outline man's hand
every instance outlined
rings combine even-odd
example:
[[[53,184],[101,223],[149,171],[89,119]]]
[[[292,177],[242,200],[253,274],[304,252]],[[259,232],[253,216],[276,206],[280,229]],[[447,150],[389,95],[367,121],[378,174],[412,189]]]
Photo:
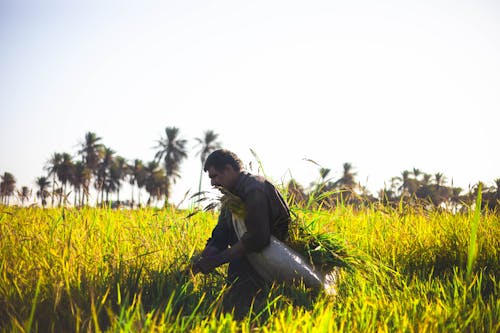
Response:
[[[215,255],[216,256],[211,256],[203,257],[196,262],[193,266],[193,273],[196,274],[200,272],[204,274],[206,274],[210,272],[217,267],[225,263],[223,261],[219,256]]]
[[[211,247],[208,247],[203,251],[202,256],[193,266],[192,272],[196,274],[200,272],[206,274],[210,272],[215,268],[231,261],[235,259],[238,259],[244,256],[245,250],[243,244],[239,241],[233,246],[221,252],[215,248]]]

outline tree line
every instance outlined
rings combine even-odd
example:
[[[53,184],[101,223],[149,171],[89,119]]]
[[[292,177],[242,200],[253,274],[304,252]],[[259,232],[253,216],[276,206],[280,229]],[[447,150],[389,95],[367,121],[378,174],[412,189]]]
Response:
[[[110,194],[116,194],[115,203],[121,204],[120,191],[124,183],[128,182],[132,189],[131,199],[124,202],[131,207],[137,207],[141,202],[140,196],[143,189],[149,194],[147,201],[148,205],[163,199],[167,205],[172,191],[172,187],[181,176],[180,171],[181,165],[188,155],[188,140],[182,138],[178,127],[165,127],[165,136],[157,140],[156,151],[153,160],[145,162],[140,159],[129,160],[119,155],[111,148],[102,143],[102,138],[93,132],[87,132],[75,155],[65,152],[54,152],[44,167],[46,174],[36,178],[35,183],[37,187],[34,195],[40,200],[43,207],[47,206],[50,201],[50,206],[71,204],[69,196],[72,192],[72,205],[77,206],[89,205],[90,193],[93,186],[96,196],[96,205],[105,205],[110,202]],[[14,175],[6,171],[1,177],[0,189],[1,203],[8,206],[11,196],[17,196],[22,205],[29,201],[33,193],[31,189],[26,186],[16,189],[16,181]],[[211,130],[206,130],[200,138],[195,138],[196,155],[202,164],[210,152],[221,147],[218,134]],[[138,189],[138,202],[135,201],[134,189]],[[200,189],[203,169],[200,174]]]
[[[96,205],[105,205],[110,202],[110,195],[115,195],[114,203],[137,207],[141,202],[140,196],[143,189],[149,194],[146,205],[163,201],[167,206],[172,191],[172,187],[181,176],[181,165],[188,156],[188,140],[182,137],[178,127],[165,127],[165,135],[156,141],[154,158],[150,161],[144,162],[139,159],[128,160],[118,154],[111,148],[102,144],[102,138],[92,132],[87,132],[75,155],[65,152],[54,152],[44,167],[46,174],[37,178],[35,182],[37,187],[34,195],[40,200],[43,207],[70,204],[77,206],[89,205],[90,192],[93,187],[96,197]],[[388,184],[374,196],[355,179],[357,175],[351,163],[344,163],[341,177],[337,179],[330,177],[331,169],[322,167],[317,164],[319,172],[318,179],[306,188],[293,179],[286,184],[284,190],[289,201],[300,206],[315,204],[328,208],[341,204],[361,205],[376,202],[388,205],[397,205],[401,203],[412,205],[427,205],[438,207],[455,209],[462,206],[470,206],[477,195],[479,183],[466,190],[447,183],[447,179],[443,173],[429,174],[416,168],[405,170],[399,175],[391,178]],[[8,172],[1,175],[0,190],[1,203],[8,206],[11,197],[16,196],[23,206],[32,198],[32,191],[27,185],[17,188],[14,175]],[[201,137],[195,138],[195,155],[200,158],[200,175],[198,192],[200,191],[203,173],[203,162],[211,152],[222,147],[218,134],[211,130],[206,130]],[[483,205],[491,209],[500,207],[500,178],[496,178],[492,187],[482,186]],[[120,201],[120,190],[125,182],[129,183],[132,189],[130,200]],[[135,202],[134,189],[139,197]],[[70,203],[70,193],[74,197]]]
[[[340,204],[360,206],[377,202],[385,205],[396,206],[401,204],[414,206],[435,207],[450,210],[466,209],[474,203],[480,187],[482,191],[482,206],[491,210],[498,209],[500,205],[500,178],[494,179],[494,186],[488,187],[479,182],[465,191],[461,188],[453,186],[453,181],[449,186],[444,174],[439,172],[434,174],[424,172],[417,168],[402,171],[400,175],[391,178],[388,185],[386,184],[383,189],[379,190],[376,198],[362,185],[356,181],[356,173],[350,163],[344,163],[342,174],[337,180],[328,177],[332,169],[320,167],[318,181],[312,183],[309,190],[305,190],[300,184],[293,180],[288,183],[287,190],[294,204],[305,206],[312,204],[320,205],[326,208],[332,208]]]

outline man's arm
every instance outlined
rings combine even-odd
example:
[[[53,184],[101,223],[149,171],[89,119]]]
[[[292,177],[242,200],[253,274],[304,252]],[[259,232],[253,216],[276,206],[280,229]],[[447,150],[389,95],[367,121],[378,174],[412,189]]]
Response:
[[[216,255],[222,251],[216,247],[209,244],[207,244],[205,248],[201,254],[201,257],[207,257]]]
[[[241,258],[245,255],[245,249],[243,243],[239,241],[231,247],[227,249],[213,255],[209,256],[204,256],[197,262],[195,264],[193,268],[193,272],[196,273],[201,272],[205,274],[220,266],[233,260]]]
[[[201,259],[214,257],[224,251],[225,248],[226,250],[230,240],[229,220],[227,220],[229,216],[229,211],[222,210],[218,218],[218,223],[214,228],[212,232],[211,236],[207,242],[205,248],[201,254],[201,258],[193,266],[193,273],[204,272],[205,274],[205,269],[202,270],[202,267],[200,267],[199,263]]]
[[[260,251],[268,245],[270,241],[271,232],[270,231],[270,210],[268,201],[265,192],[259,189],[254,189],[248,193],[245,199],[246,214],[245,224],[247,232],[242,235],[241,241],[248,252],[256,252]]]
[[[238,242],[231,247],[216,254],[201,258],[195,265],[196,272],[208,273],[215,268],[231,261],[242,257],[248,252],[256,252],[261,250],[270,243],[270,228],[268,203],[265,193],[259,190],[253,190],[247,196],[245,201],[246,213],[245,223],[247,231]]]

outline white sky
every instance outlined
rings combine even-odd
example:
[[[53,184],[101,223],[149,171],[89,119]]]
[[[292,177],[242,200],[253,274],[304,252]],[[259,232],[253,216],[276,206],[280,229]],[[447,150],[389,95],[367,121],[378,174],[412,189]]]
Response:
[[[86,132],[91,130],[103,138],[103,143],[128,159],[152,160],[155,152],[153,148],[167,126],[178,126],[191,149],[204,130],[211,129],[219,133],[224,146],[238,153],[246,164],[252,160],[250,147],[257,152],[269,177],[278,183],[290,172],[305,187],[318,176],[318,168],[302,158],[309,158],[330,169],[334,177],[340,176],[343,162],[353,163],[361,183],[375,193],[392,177],[414,167],[429,173],[443,172],[447,178],[463,188],[480,180],[489,184],[500,175],[500,156],[498,152],[500,107],[500,2],[471,0],[461,1],[132,1],[38,1],[0,0],[0,173],[7,171],[15,175],[19,185],[34,186],[34,179],[45,174],[43,167],[53,152],[75,153]],[[188,189],[197,190],[200,165],[193,151],[181,169],[183,178],[175,185],[174,202]]]

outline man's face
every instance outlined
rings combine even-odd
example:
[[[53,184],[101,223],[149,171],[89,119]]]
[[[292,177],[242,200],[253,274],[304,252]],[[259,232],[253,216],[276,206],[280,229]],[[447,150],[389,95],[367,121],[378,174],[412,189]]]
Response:
[[[208,175],[211,181],[211,186],[217,186],[222,187],[230,191],[236,184],[237,177],[238,173],[233,169],[231,165],[227,164],[222,170],[218,170],[212,166],[207,169]]]

